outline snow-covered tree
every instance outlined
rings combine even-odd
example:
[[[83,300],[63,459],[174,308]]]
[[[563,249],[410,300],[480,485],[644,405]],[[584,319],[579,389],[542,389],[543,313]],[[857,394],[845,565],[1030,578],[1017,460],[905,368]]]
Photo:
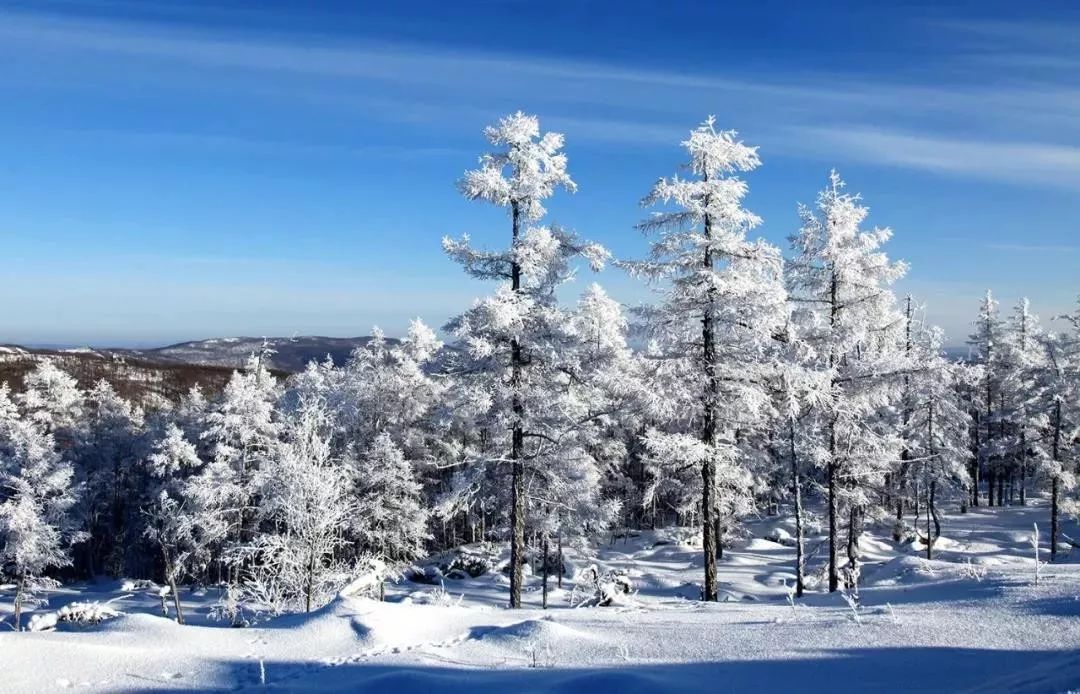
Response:
[[[69,547],[84,538],[75,528],[70,511],[77,500],[77,490],[73,483],[74,471],[72,465],[63,459],[56,449],[52,434],[45,431],[41,418],[20,420],[6,432],[8,439],[2,443],[3,457],[0,461],[0,565],[15,583],[14,626],[19,629],[22,609],[28,602],[32,604],[39,589],[46,586],[45,571],[70,564]]]
[[[267,530],[256,535],[246,549],[255,559],[247,571],[246,590],[257,601],[264,602],[274,611],[301,609],[308,612],[324,603],[352,577],[351,566],[339,559],[339,552],[346,542],[346,530],[362,508],[351,492],[351,472],[332,452],[327,411],[324,403],[317,401],[303,402],[288,423],[286,444],[277,446],[261,477],[259,517]]]
[[[749,241],[746,234],[761,221],[741,205],[749,187],[737,176],[760,165],[756,149],[743,144],[733,131],[717,131],[711,116],[682,143],[690,158],[684,167],[689,177],[660,178],[642,204],[664,208],[639,226],[655,236],[649,260],[623,263],[633,273],[654,283],[661,297],[658,305],[639,310],[639,317],[654,348],[650,356],[665,362],[656,372],[655,385],[664,393],[667,426],[650,431],[645,440],[654,461],[668,461],[682,469],[691,466],[700,472],[700,515],[703,535],[705,600],[717,600],[716,557],[718,549],[718,513],[725,507],[742,510],[749,491],[749,476],[740,465],[740,438],[745,430],[761,426],[768,400],[763,373],[783,319],[785,297],[780,250],[762,241]]]
[[[427,537],[427,511],[425,507],[421,487],[409,462],[388,433],[377,435],[371,446],[356,463],[351,475],[357,506],[354,516],[350,521],[350,532],[362,550],[375,556],[388,565],[399,565],[422,555]]]
[[[390,342],[377,327],[370,342],[354,351],[346,365],[331,380],[337,392],[329,395],[347,445],[363,449],[371,445],[376,437],[383,433],[389,434],[401,446],[414,453],[420,453],[424,448],[423,420],[435,403],[442,386],[427,373],[426,369],[443,345],[431,329],[417,318],[411,322],[405,338],[397,342]]]
[[[57,367],[52,361],[44,360],[24,378],[24,391],[17,397],[27,419],[47,433],[53,434],[59,446],[66,449],[74,445],[80,437],[83,425],[83,411],[84,397],[75,379]]]
[[[1049,482],[1050,500],[1050,539],[1051,561],[1057,560],[1060,529],[1060,516],[1063,510],[1075,516],[1080,516],[1080,504],[1075,500],[1067,500],[1064,494],[1077,488],[1080,457],[1080,307],[1071,314],[1060,317],[1068,326],[1061,332],[1044,334],[1039,338],[1045,352],[1041,364],[1032,371],[1032,396],[1028,412],[1036,413],[1036,423],[1043,435],[1033,447],[1036,469],[1042,479]]]
[[[999,351],[1000,378],[998,442],[996,448],[1002,463],[1003,474],[999,481],[999,504],[1003,503],[1004,492],[1008,490],[1010,502],[1018,486],[1020,505],[1026,504],[1026,488],[1032,450],[1039,437],[1036,419],[1037,413],[1032,409],[1034,393],[1033,380],[1045,361],[1046,355],[1038,317],[1031,312],[1029,301],[1025,297],[1018,302],[1006,324]]]
[[[478,301],[469,311],[451,321],[447,327],[463,347],[454,369],[466,395],[481,399],[470,408],[478,414],[477,428],[484,431],[483,441],[465,453],[470,469],[457,478],[456,491],[475,488],[475,482],[506,465],[510,472],[509,516],[511,555],[510,606],[520,608],[525,544],[527,465],[535,468],[555,453],[565,421],[553,401],[564,378],[557,364],[569,339],[567,318],[556,304],[555,289],[572,276],[570,261],[582,255],[596,268],[608,257],[602,247],[582,243],[563,229],[531,226],[545,215],[544,201],[560,187],[572,191],[577,188],[567,173],[562,134],[548,133],[541,136],[537,118],[519,112],[484,130],[487,140],[500,150],[481,156],[479,169],[467,172],[458,187],[467,199],[486,201],[508,210],[511,220],[511,248],[493,253],[473,248],[467,235],[460,240],[444,239],[444,249],[471,277],[502,282],[494,295]]]
[[[164,575],[173,599],[177,623],[184,624],[184,618],[179,592],[179,583],[183,577],[192,575],[204,567],[209,560],[209,548],[225,529],[221,524],[208,528],[207,518],[194,512],[193,506],[198,503],[198,497],[187,494],[186,481],[203,465],[194,447],[177,424],[170,424],[147,458],[148,474],[155,482],[143,511],[145,522],[144,535],[159,548],[164,567]]]
[[[968,438],[970,419],[960,395],[960,386],[974,378],[970,369],[947,359],[942,352],[943,332],[937,328],[919,326],[913,337],[909,357],[920,369],[907,378],[909,397],[904,403],[911,409],[904,422],[905,449],[912,454],[903,462],[912,464],[915,495],[921,488],[925,501],[926,525],[925,538],[927,558],[931,559],[934,545],[941,534],[941,522],[938,506],[939,495],[944,490],[957,489],[966,497],[970,483],[968,472],[971,455]]]
[[[245,547],[254,539],[258,514],[258,490],[262,482],[260,476],[269,461],[276,455],[280,440],[280,425],[275,409],[280,390],[276,380],[265,367],[265,359],[253,355],[244,371],[235,371],[219,399],[212,407],[206,417],[206,426],[201,436],[211,449],[211,458],[199,474],[191,480],[191,487],[200,499],[200,507],[211,525],[224,521],[228,526],[227,545],[222,560],[233,565],[234,579],[240,563],[246,561]]]
[[[101,379],[85,396],[83,424],[85,431],[74,451],[78,477],[85,485],[79,509],[86,527],[91,533],[92,540],[88,544],[86,555],[90,564],[89,573],[94,574],[101,569],[114,576],[130,575],[129,554],[138,559],[137,542],[141,534],[139,513],[140,497],[146,490],[146,480],[142,476],[140,462],[146,455],[144,435],[144,418],[142,410],[119,396],[110,384]]]
[[[778,482],[786,478],[790,486],[789,495],[794,520],[795,568],[795,597],[802,597],[806,587],[806,558],[805,551],[806,515],[804,499],[807,491],[807,479],[810,472],[820,464],[821,418],[818,414],[831,402],[830,375],[815,367],[815,357],[812,347],[802,338],[790,316],[780,336],[781,348],[776,356],[769,379],[773,396],[771,438],[767,443],[778,469],[774,479]]]
[[[863,231],[860,227],[869,212],[858,197],[843,192],[844,183],[833,170],[827,187],[819,194],[815,211],[801,206],[802,227],[792,239],[794,253],[787,275],[799,331],[814,351],[808,367],[824,375],[829,384],[830,400],[817,410],[821,420],[814,426],[820,435],[814,457],[825,466],[829,530],[829,590],[836,591],[840,579],[837,549],[841,503],[846,505],[849,517],[847,546],[849,583],[857,580],[858,541],[864,516],[873,501],[871,490],[879,484],[902,448],[896,431],[887,426],[887,411],[901,399],[899,375],[908,370],[900,337],[904,323],[890,285],[904,274],[907,265],[891,262],[880,248],[892,235],[888,228]]]
[[[979,388],[979,408],[974,410],[975,420],[973,431],[977,460],[974,467],[972,505],[977,507],[980,501],[978,487],[985,474],[988,484],[987,505],[994,506],[995,472],[997,461],[995,454],[995,436],[999,431],[999,397],[1001,390],[1001,368],[998,349],[1003,341],[1004,326],[999,314],[998,303],[993,297],[992,292],[988,290],[981,303],[974,331],[967,341],[974,353],[974,360],[981,368],[982,383]]]

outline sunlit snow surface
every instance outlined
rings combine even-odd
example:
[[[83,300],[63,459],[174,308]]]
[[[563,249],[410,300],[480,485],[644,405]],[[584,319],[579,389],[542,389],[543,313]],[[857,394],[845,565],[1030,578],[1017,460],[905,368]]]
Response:
[[[786,599],[793,549],[765,538],[783,539],[791,524],[769,517],[749,524],[752,537],[729,550],[720,564],[722,604],[696,603],[701,565],[695,548],[677,541],[686,532],[652,531],[598,548],[600,566],[628,570],[639,590],[630,607],[568,609],[571,582],[550,595],[552,610],[540,610],[539,579],[531,579],[525,610],[505,610],[506,584],[500,575],[444,583],[451,598],[434,599],[438,587],[405,582],[389,587],[385,604],[358,598],[339,600],[311,615],[282,617],[245,629],[231,629],[207,617],[215,593],[183,591],[191,625],[180,626],[161,616],[159,598],[153,589],[132,590],[119,581],[57,590],[45,611],[78,600],[109,600],[124,615],[96,626],[37,633],[0,633],[4,692],[58,691],[67,688],[103,691],[181,690],[477,692],[833,691],[1066,691],[1080,688],[1080,550],[1043,569],[1039,587],[1033,586],[1034,566],[1029,538],[1033,521],[1039,523],[1046,541],[1046,508],[1042,505],[947,516],[938,558],[926,563],[915,546],[898,546],[878,534],[864,538],[864,584],[857,616],[839,595],[811,594],[793,608]],[[807,542],[816,568],[826,556],[817,535]],[[11,613],[10,593],[0,593],[0,615]],[[1075,522],[1063,525],[1069,537],[1080,537]]]

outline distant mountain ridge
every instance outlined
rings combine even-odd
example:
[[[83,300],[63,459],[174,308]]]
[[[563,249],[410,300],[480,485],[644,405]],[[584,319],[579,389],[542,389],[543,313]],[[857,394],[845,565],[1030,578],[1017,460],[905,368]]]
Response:
[[[116,354],[129,355],[148,360],[236,368],[242,367],[251,355],[259,352],[265,347],[273,351],[270,357],[268,367],[282,371],[299,372],[312,360],[321,361],[329,356],[336,365],[344,364],[353,350],[370,342],[371,336],[353,337],[299,336],[295,337],[233,337],[184,342],[157,348],[133,350],[101,350]]]
[[[50,355],[111,361],[129,359],[149,363],[219,367],[234,369],[243,367],[251,355],[258,353],[265,347],[272,351],[267,366],[275,370],[293,373],[302,371],[311,360],[322,361],[329,356],[336,365],[343,365],[354,350],[367,344],[372,340],[371,336],[347,337],[298,336],[294,337],[227,337],[183,342],[156,348],[33,348],[16,345],[0,345],[0,362],[28,359]],[[392,345],[398,340],[385,338]]]

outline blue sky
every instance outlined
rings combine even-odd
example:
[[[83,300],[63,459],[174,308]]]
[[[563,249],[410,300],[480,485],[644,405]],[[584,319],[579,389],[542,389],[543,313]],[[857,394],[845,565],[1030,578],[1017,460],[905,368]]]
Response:
[[[678,142],[708,113],[759,148],[764,165],[750,175],[749,206],[766,220],[760,233],[780,245],[797,226],[796,202],[811,202],[834,165],[872,209],[871,223],[894,228],[890,254],[911,262],[911,272],[898,288],[926,302],[928,318],[946,328],[952,344],[962,342],[982,291],[991,286],[1006,306],[1026,294],[1044,318],[1068,309],[1080,287],[1080,2],[781,2],[727,3],[587,2],[206,2],[97,0],[0,2],[0,220],[6,277],[0,343],[153,344],[221,335],[366,334],[374,323],[395,335],[416,315],[437,326],[486,289],[466,278],[440,251],[440,237],[468,232],[481,243],[505,245],[508,223],[500,211],[460,199],[452,184],[484,148],[482,126],[516,108],[540,115],[542,128],[563,131],[579,193],[552,201],[550,218],[610,247],[618,257],[640,257],[647,245],[632,226],[643,214],[636,204],[657,177],[674,172],[682,157]],[[615,269],[595,278],[628,304],[647,298],[645,290]]]

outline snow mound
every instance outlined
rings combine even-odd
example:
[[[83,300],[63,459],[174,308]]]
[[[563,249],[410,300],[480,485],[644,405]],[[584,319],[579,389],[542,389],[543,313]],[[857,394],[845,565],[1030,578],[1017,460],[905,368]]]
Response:
[[[561,643],[567,640],[595,640],[594,636],[548,619],[531,619],[505,626],[497,627],[478,626],[471,629],[470,637],[489,643],[504,645],[508,647],[519,647],[523,644],[533,645]]]

